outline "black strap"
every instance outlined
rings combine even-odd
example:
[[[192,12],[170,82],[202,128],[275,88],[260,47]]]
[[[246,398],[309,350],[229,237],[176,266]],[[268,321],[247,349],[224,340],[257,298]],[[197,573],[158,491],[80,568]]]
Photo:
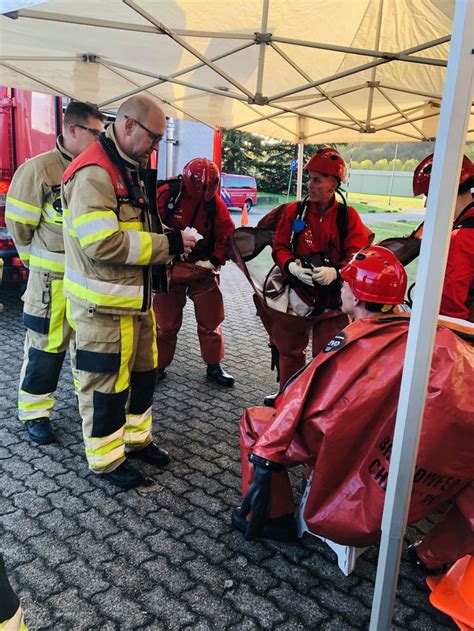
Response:
[[[474,217],[468,217],[461,222],[456,224],[453,229],[464,228],[474,228]]]

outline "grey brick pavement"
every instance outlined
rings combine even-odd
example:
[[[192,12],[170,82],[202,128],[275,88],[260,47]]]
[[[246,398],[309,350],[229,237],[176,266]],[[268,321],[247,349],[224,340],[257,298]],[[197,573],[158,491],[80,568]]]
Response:
[[[225,366],[238,380],[232,391],[207,383],[197,341],[192,309],[187,308],[176,357],[165,381],[156,388],[154,433],[159,443],[171,450],[173,461],[167,471],[160,474],[145,465],[146,471],[156,482],[148,492],[116,490],[88,472],[84,458],[79,419],[68,368],[63,371],[53,418],[60,445],[37,447],[29,443],[16,417],[16,393],[22,353],[23,333],[19,293],[1,292],[5,310],[0,316],[0,359],[3,377],[0,381],[0,430],[1,548],[13,583],[23,601],[29,630],[200,630],[216,629],[296,631],[300,629],[337,630],[368,629],[378,549],[370,548],[359,560],[355,571],[348,579],[339,572],[332,551],[308,535],[299,544],[249,543],[229,527],[230,511],[239,502],[240,476],[237,423],[244,407],[258,402],[275,388],[265,336],[254,311],[249,285],[236,268],[228,264],[222,275],[227,317],[225,322],[226,350]],[[456,628],[448,619],[429,605],[425,583],[403,559],[393,628],[420,631]],[[431,524],[427,522],[409,530],[408,541],[414,541]]]

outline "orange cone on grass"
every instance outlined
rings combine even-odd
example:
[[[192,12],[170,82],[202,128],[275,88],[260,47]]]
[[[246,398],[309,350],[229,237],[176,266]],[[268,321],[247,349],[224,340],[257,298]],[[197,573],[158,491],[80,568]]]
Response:
[[[241,220],[241,226],[248,226],[249,224],[248,212],[247,203],[245,203],[242,209]]]

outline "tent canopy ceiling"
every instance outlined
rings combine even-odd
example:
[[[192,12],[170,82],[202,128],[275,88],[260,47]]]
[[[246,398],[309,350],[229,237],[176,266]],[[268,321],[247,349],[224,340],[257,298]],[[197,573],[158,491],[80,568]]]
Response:
[[[53,0],[1,17],[1,84],[96,102],[103,108],[115,108],[130,94],[142,89],[160,101],[167,115],[197,120],[211,126],[244,130],[288,140],[314,142],[348,142],[425,140],[435,137],[449,48],[454,0],[297,0],[221,0],[210,4],[200,0],[110,0],[100,3],[95,0]],[[474,139],[474,115],[472,115],[467,138]]]

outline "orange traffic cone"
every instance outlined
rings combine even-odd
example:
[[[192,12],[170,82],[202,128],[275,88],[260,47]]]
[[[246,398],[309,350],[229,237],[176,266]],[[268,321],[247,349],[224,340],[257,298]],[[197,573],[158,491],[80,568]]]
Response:
[[[248,226],[249,224],[248,211],[247,204],[245,203],[242,210],[241,219],[241,226]]]
[[[441,577],[435,577],[439,580],[428,580],[434,577],[428,577],[427,582],[432,591],[430,598],[431,604],[451,617],[462,631],[472,631],[474,628],[474,556],[468,555],[457,561],[446,574]]]

